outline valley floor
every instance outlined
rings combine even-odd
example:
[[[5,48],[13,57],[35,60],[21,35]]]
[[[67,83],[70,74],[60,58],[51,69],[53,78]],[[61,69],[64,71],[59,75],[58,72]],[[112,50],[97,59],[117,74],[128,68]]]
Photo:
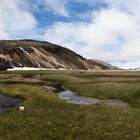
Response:
[[[25,99],[20,105],[25,107],[25,111],[19,111],[19,107],[16,108],[4,113],[0,113],[0,140],[14,140],[18,139],[23,140],[81,140],[139,140],[140,138],[140,71],[96,71],[92,72],[68,71],[21,71],[19,72],[4,72],[0,74],[0,93],[6,94],[13,97],[21,96]],[[115,99],[119,100],[128,104],[127,106],[120,106],[122,105],[115,106],[109,105],[102,103],[83,105],[69,103],[59,98],[56,94],[46,90],[41,84],[47,81],[59,82],[63,83],[64,87],[73,91],[77,94],[81,96],[89,97],[104,100],[111,99]]]

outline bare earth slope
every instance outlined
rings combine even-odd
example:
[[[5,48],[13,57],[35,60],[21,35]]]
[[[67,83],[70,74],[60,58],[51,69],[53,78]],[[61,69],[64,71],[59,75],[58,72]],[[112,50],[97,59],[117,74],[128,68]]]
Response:
[[[72,51],[68,49],[55,44],[49,43],[49,42],[30,40],[3,40],[1,41],[0,42],[0,58],[4,59],[7,63],[8,61],[10,65],[7,66],[12,67],[33,67],[52,68],[57,69],[61,68],[70,69],[86,69],[84,70],[91,69],[116,69],[110,65],[105,65],[107,64],[101,61],[88,60],[79,55]]]

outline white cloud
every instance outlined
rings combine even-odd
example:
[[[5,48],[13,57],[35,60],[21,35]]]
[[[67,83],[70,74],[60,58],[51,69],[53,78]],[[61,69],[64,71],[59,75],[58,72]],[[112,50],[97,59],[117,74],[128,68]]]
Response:
[[[34,0],[35,4],[29,6],[29,0],[0,0],[0,39],[15,38],[25,37],[34,38],[33,37],[42,39],[62,45],[71,49],[88,58],[92,58],[104,60],[112,63],[122,67],[127,67],[131,66],[133,67],[140,66],[140,18],[140,0],[93,0],[45,0]],[[75,18],[82,15],[81,19],[83,21],[87,19],[87,15],[90,22],[81,22],[77,21],[73,22],[59,22],[55,23],[48,28],[44,36],[42,36],[36,32],[40,29],[36,28],[37,22],[37,18],[36,20],[32,13],[35,7],[39,8],[40,5],[43,5],[47,11],[51,12],[56,15],[63,16],[72,18],[70,14],[75,12],[70,11],[69,2],[73,2],[81,2],[86,4],[93,5],[98,4],[103,2],[107,4],[109,8],[101,7],[98,10],[88,11],[89,13],[74,13],[80,15],[72,15],[76,17]],[[30,4],[33,4],[32,0]]]
[[[53,13],[57,15],[57,14],[63,16],[69,16],[69,12],[66,7],[68,2],[67,0],[41,0],[43,1],[39,1],[45,4],[43,5],[47,8],[44,8],[48,11],[51,11]]]
[[[125,1],[120,0],[116,1],[117,0],[104,0],[109,6],[110,4],[110,8],[106,9],[104,8],[99,11],[98,11],[91,16],[91,21],[93,21],[89,23],[81,22],[74,22],[68,23],[60,22],[56,23],[53,25],[48,29],[47,30],[44,38],[49,41],[65,46],[83,55],[88,58],[94,58],[104,60],[112,63],[113,64],[117,64],[122,67],[127,64],[131,65],[134,68],[136,63],[140,65],[139,61],[140,57],[140,39],[139,41],[140,35],[140,1],[136,0],[131,1],[129,0],[123,0]]]
[[[35,27],[37,23],[36,19],[34,17],[26,8],[26,3],[25,3],[21,0],[1,0],[0,3],[0,39],[5,39],[15,35],[20,34],[24,35],[30,33]]]

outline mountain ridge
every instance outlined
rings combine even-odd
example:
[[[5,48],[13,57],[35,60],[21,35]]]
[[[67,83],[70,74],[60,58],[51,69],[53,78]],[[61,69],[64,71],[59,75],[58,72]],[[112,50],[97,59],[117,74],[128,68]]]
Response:
[[[91,69],[115,69],[115,67],[114,67],[109,64],[108,66],[104,64],[103,65],[103,61],[98,62],[93,60],[89,60],[85,58],[80,55],[69,49],[56,44],[51,43],[46,41],[40,41],[28,39],[25,39],[21,40],[1,40],[0,43],[0,58],[7,62],[9,67],[34,67],[39,68],[37,67],[44,68],[50,68],[59,69],[59,68],[79,70],[80,69],[88,70]],[[1,65],[0,68],[1,70]]]

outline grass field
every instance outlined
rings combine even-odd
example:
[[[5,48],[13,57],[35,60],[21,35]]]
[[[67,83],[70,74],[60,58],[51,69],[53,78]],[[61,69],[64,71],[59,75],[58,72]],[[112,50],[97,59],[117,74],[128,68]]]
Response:
[[[107,71],[83,72],[85,73],[70,71],[43,71],[41,72],[37,71],[27,72],[4,72],[0,74],[0,92],[12,96],[21,96],[26,99],[20,104],[25,107],[25,111],[19,111],[18,107],[8,112],[4,113],[0,113],[0,140],[69,140],[140,140],[140,72],[136,71]],[[117,99],[129,104],[126,106],[115,106],[107,105],[102,103],[86,105],[80,105],[72,104],[60,99],[57,95],[52,93],[48,93],[41,85],[45,81],[55,81],[63,83],[64,87],[76,92],[76,94],[83,96],[91,97],[101,99]]]

